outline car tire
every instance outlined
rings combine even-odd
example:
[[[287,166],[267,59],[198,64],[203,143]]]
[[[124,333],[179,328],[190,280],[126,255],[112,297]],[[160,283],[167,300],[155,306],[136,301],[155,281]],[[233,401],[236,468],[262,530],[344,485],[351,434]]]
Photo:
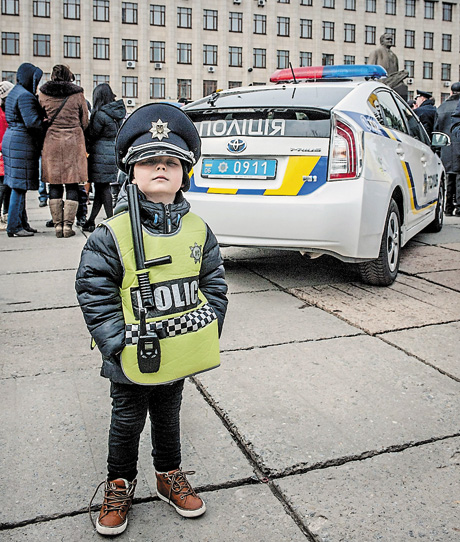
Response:
[[[399,270],[401,243],[401,225],[399,209],[393,198],[390,203],[385,223],[385,226],[381,241],[379,255],[377,259],[359,264],[359,270],[364,283],[379,286],[387,286],[392,284],[396,278]]]
[[[436,233],[440,232],[443,226],[444,212],[445,196],[445,192],[444,181],[441,181],[439,189],[438,198],[436,206],[435,218],[425,229],[425,231],[430,232]]]

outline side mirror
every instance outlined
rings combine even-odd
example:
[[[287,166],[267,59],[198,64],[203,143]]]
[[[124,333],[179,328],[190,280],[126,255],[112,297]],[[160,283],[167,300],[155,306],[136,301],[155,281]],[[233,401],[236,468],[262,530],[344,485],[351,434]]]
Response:
[[[440,148],[442,147],[451,145],[451,141],[450,137],[446,134],[441,132],[433,132],[432,135],[431,146],[435,148]]]

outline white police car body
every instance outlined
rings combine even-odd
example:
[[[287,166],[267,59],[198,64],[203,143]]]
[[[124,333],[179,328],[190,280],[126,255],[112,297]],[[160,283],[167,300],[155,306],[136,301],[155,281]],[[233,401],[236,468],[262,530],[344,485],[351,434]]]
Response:
[[[222,245],[295,249],[314,254],[330,254],[346,262],[358,262],[364,282],[374,284],[392,284],[398,272],[400,249],[408,240],[429,225],[435,232],[442,228],[445,174],[439,157],[433,152],[427,135],[418,119],[403,100],[387,86],[373,77],[387,75],[380,66],[330,66],[294,70],[297,79],[314,77],[315,82],[292,82],[222,91],[185,107],[195,124],[202,139],[202,158],[195,166],[188,195],[193,210],[208,222]],[[276,82],[294,78],[289,70],[279,70],[271,79]]]

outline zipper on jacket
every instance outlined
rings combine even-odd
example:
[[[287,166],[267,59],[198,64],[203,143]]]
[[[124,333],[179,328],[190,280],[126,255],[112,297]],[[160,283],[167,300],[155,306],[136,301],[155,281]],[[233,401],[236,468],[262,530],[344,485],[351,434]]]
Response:
[[[170,204],[166,204],[165,206],[164,204],[165,210],[165,215],[166,219],[165,222],[165,233],[171,233],[172,228],[171,219]]]

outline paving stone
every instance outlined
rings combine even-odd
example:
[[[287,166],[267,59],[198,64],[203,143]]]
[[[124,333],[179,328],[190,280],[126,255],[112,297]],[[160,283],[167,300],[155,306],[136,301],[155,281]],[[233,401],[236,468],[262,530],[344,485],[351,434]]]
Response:
[[[338,315],[350,323],[372,334],[430,324],[447,322],[460,319],[460,293],[415,277],[399,275],[396,281],[389,287],[375,287],[355,283],[323,285],[290,289],[293,294],[311,304],[327,311]]]
[[[454,438],[398,452],[382,455],[365,460],[291,477],[276,481],[277,486],[318,542],[372,542],[376,541],[407,542],[414,540],[437,542],[458,542],[460,535],[460,501],[459,497],[460,477],[460,438]]]
[[[237,263],[236,263],[231,260],[225,260],[224,265],[226,273],[226,279],[230,293],[236,293],[272,290],[277,288],[269,281],[261,277]]]
[[[401,257],[400,270],[406,273],[413,274],[430,274],[440,271],[459,271],[456,274],[460,275],[460,259],[457,251],[437,246],[428,246],[417,243],[413,243],[401,250]]]
[[[421,273],[419,276],[433,282],[450,289],[460,292],[460,270],[450,270],[448,271],[440,271],[432,273]]]
[[[460,425],[460,383],[453,380],[376,338],[365,336],[358,336],[297,344],[292,344],[223,354],[220,378],[205,374],[199,376],[199,380],[226,417],[231,426],[236,428],[245,444],[253,453],[260,467],[271,473],[286,473],[299,466],[303,468],[323,465],[340,459],[358,456],[369,451],[380,451],[391,447],[456,433]]]

